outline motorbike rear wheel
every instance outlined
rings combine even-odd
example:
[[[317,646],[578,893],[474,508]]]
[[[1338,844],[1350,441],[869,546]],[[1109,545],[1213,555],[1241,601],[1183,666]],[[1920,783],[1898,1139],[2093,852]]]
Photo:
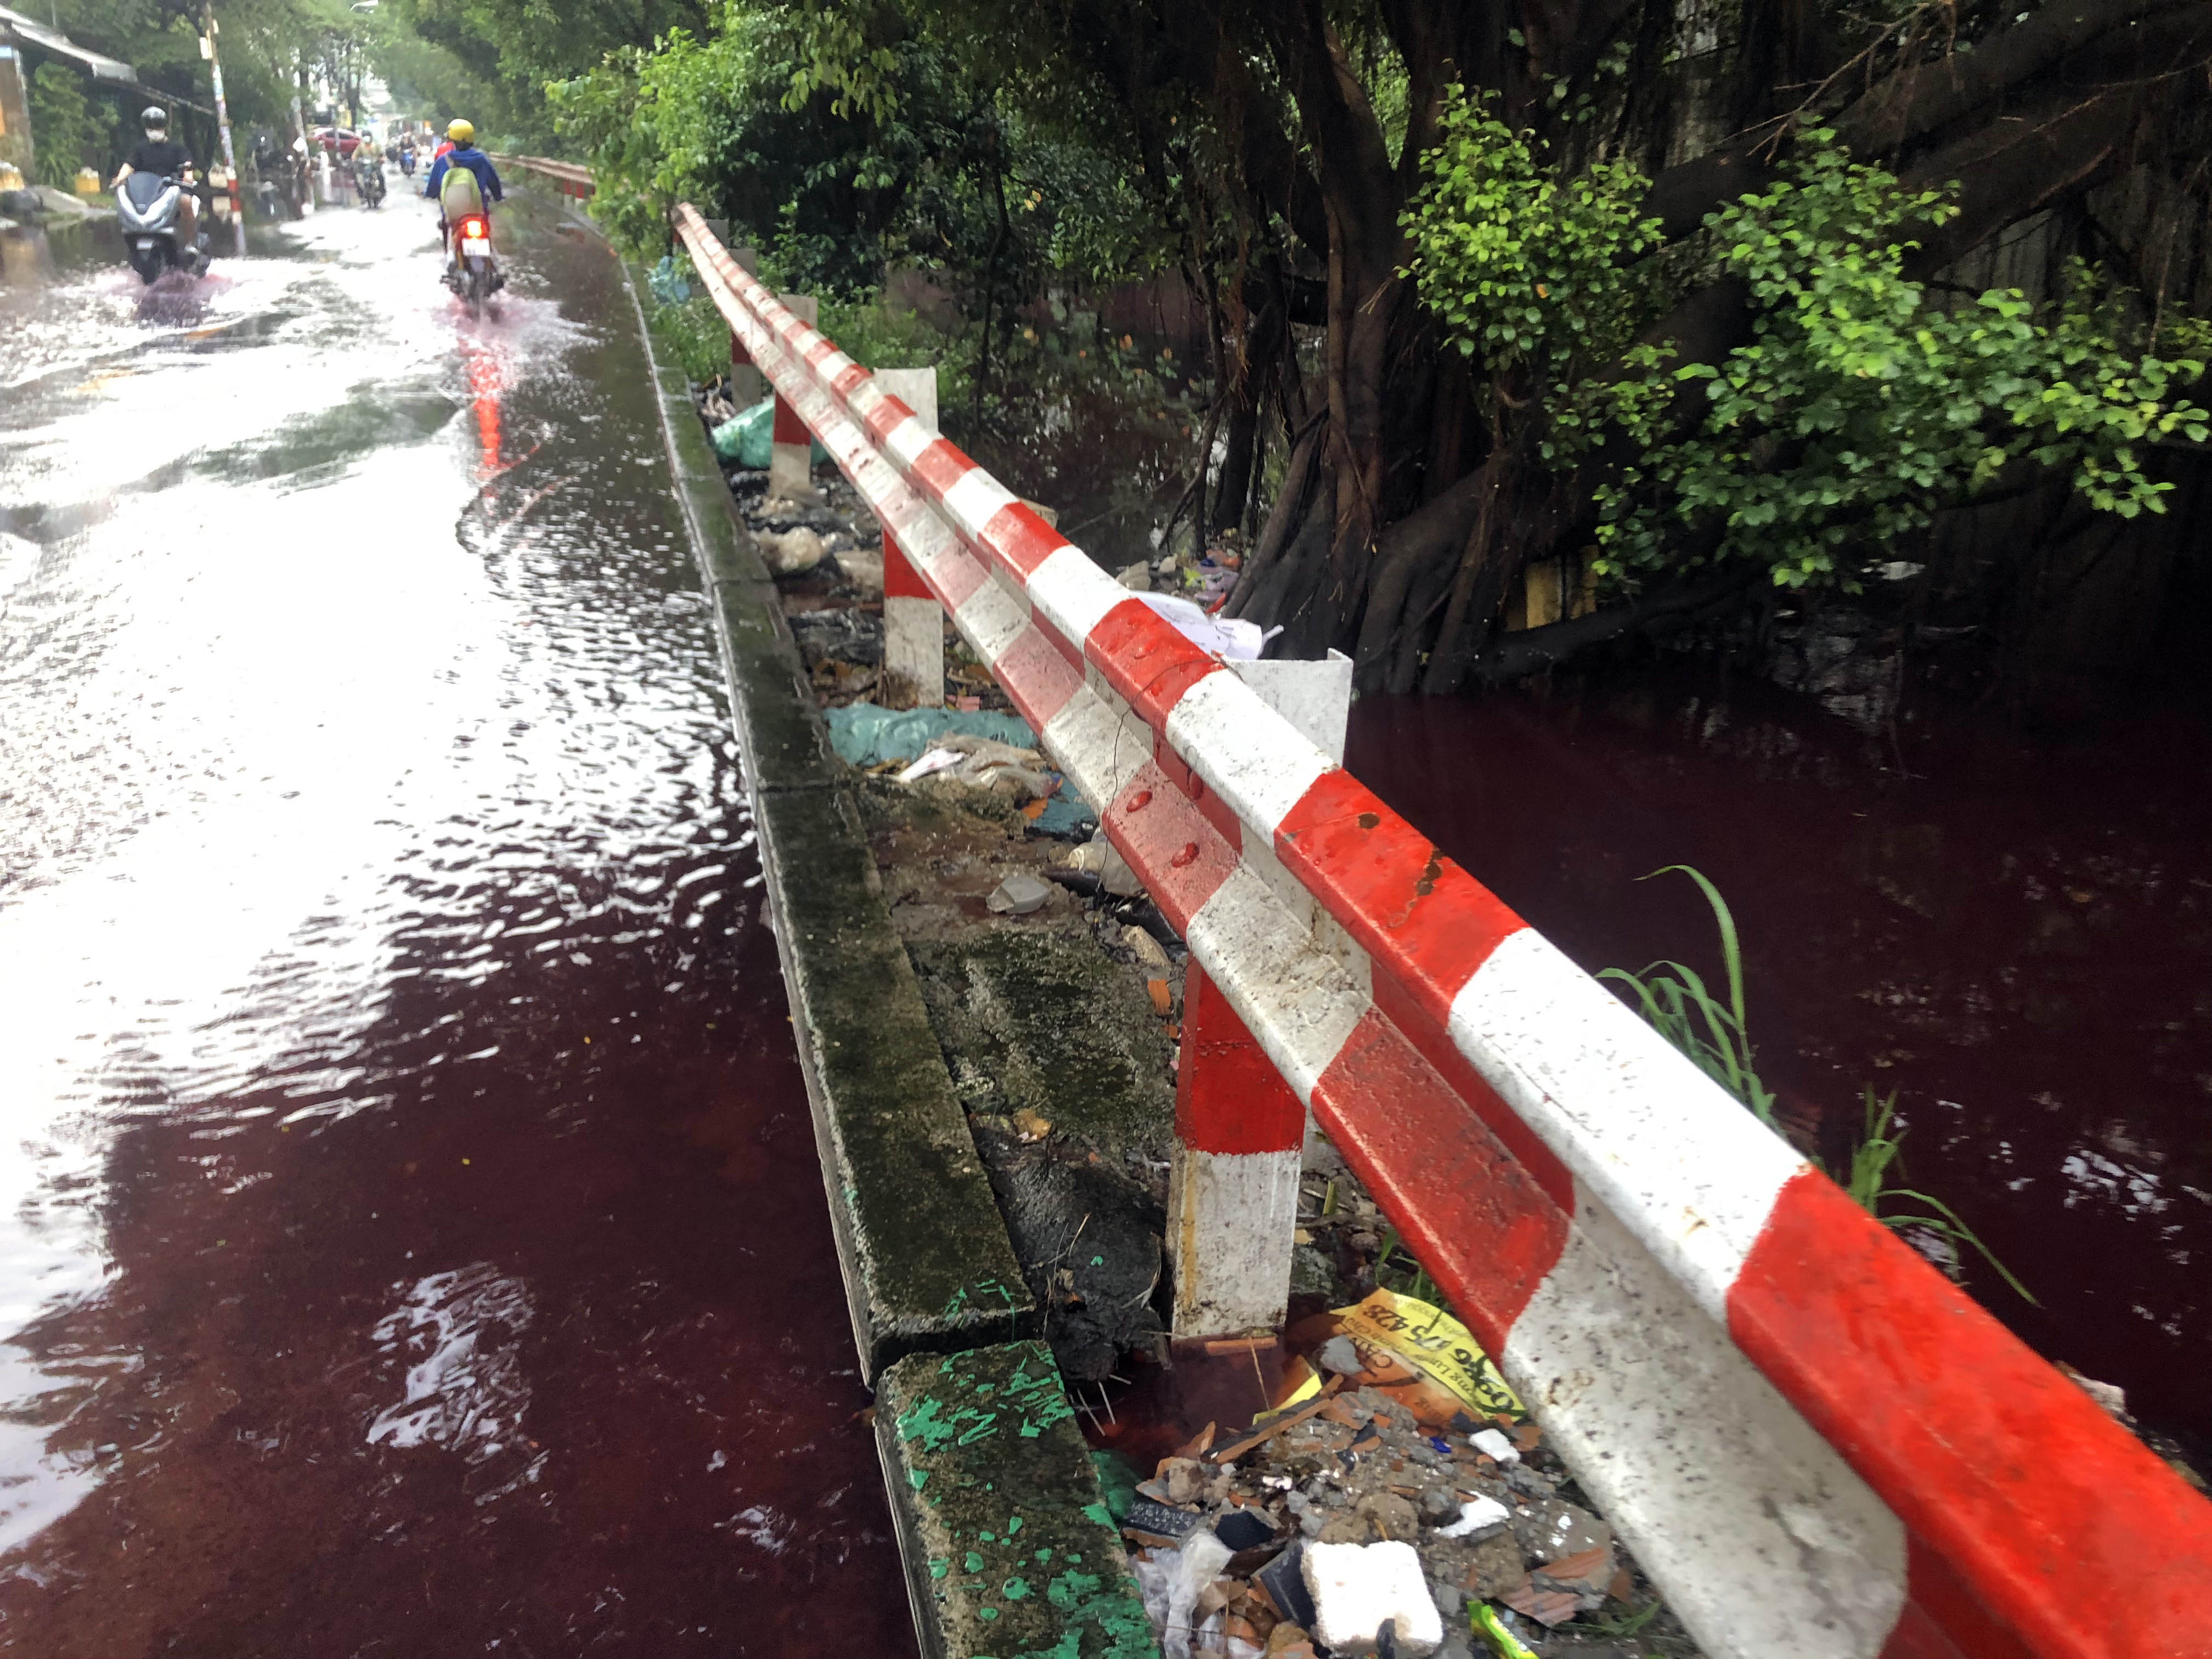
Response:
[[[472,317],[481,318],[490,286],[489,273],[485,262],[478,258],[469,260],[464,289],[464,295]]]

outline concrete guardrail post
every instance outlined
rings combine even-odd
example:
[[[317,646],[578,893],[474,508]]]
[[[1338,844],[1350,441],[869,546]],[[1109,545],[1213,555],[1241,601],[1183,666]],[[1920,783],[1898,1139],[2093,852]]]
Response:
[[[1308,1110],[1224,995],[1194,958],[1186,968],[1176,1098],[1176,1142],[1170,1170],[1169,1247],[1174,1269],[1173,1335],[1182,1340],[1275,1330],[1286,1315],[1300,1176],[1311,1133]],[[1307,738],[1341,763],[1351,699],[1352,661],[1333,650],[1322,661],[1234,661],[1231,669]]]
[[[915,706],[942,706],[945,665],[942,612],[939,603],[897,543],[892,526],[879,517],[884,568],[885,674],[894,688],[909,689]],[[876,370],[875,378],[886,392],[902,400],[923,422],[934,430],[938,419],[936,368]]]
[[[1176,1088],[1176,1140],[1170,1176],[1169,1242],[1175,1283],[1172,1332],[1176,1340],[1274,1333],[1285,1317],[1307,1115],[1305,1106],[1281,1078],[1273,1060],[1194,957],[1186,966]]]
[[[772,497],[797,498],[809,488],[811,474],[811,447],[814,438],[803,417],[778,389],[775,395],[772,450],[767,493]],[[785,295],[778,297],[785,308],[811,326],[817,321],[818,304],[816,296]]]

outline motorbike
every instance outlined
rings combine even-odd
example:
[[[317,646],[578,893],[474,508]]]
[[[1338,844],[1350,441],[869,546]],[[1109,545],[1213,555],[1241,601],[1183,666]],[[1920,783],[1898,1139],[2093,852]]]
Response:
[[[488,221],[482,214],[466,214],[451,228],[448,263],[443,281],[454,293],[466,301],[472,314],[480,315],[484,301],[507,281],[494,256]]]
[[[365,145],[354,160],[355,176],[362,206],[371,208],[380,207],[386,197],[386,186],[380,160]]]
[[[398,161],[404,177],[411,180],[416,169],[416,159],[415,151],[410,148],[403,148],[398,154]]]
[[[197,276],[205,269],[206,257],[200,246],[180,247],[179,222],[185,186],[176,177],[135,172],[124,179],[116,192],[118,218],[130,264],[147,286],[153,284],[169,269],[180,269]]]

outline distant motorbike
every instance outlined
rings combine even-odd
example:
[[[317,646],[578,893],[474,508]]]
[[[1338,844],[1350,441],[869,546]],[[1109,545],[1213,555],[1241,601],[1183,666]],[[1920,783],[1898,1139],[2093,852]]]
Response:
[[[412,148],[403,148],[398,154],[398,161],[404,177],[410,179],[413,177],[416,164],[416,156]]]
[[[368,208],[380,207],[386,198],[386,187],[381,161],[365,145],[356,155],[353,164],[362,205]]]
[[[118,218],[129,262],[145,284],[153,284],[168,270],[179,269],[196,276],[205,268],[205,255],[198,246],[183,246],[179,226],[184,186],[176,177],[135,172],[124,179],[116,192]]]
[[[453,225],[448,241],[449,254],[444,281],[447,286],[467,303],[472,314],[480,315],[485,301],[506,283],[494,255],[488,220],[481,214],[468,214]]]

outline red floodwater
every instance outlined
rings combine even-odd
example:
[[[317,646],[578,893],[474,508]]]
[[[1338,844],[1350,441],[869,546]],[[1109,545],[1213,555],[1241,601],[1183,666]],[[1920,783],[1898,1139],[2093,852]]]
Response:
[[[1676,957],[1717,977],[1720,962],[1712,920],[1686,878],[1637,878],[1666,864],[1693,864],[1718,884],[1742,929],[1760,1070],[1798,1117],[1815,1119],[1832,1161],[1857,1128],[1862,1087],[1899,1091],[1907,1184],[1948,1201],[2042,1302],[2032,1308],[1969,1255],[1969,1285],[2038,1350],[2125,1387],[2138,1414],[2195,1436],[2212,1435],[2212,778],[2202,763],[2212,731],[2178,714],[2068,742],[2032,741],[1970,716],[1870,737],[1813,703],[1757,685],[1649,675],[1633,683],[1462,700],[1366,698],[1354,708],[1348,763],[1361,778],[1587,969]]]
[[[326,212],[288,234],[293,257],[247,259],[184,331],[148,321],[98,264],[0,298],[0,1652],[62,1657],[613,1655],[898,1659],[913,1642],[721,693],[714,642],[673,500],[629,301],[602,244],[518,204],[504,221],[515,281],[491,318],[471,325],[438,287],[430,227],[398,198],[382,216]]]

